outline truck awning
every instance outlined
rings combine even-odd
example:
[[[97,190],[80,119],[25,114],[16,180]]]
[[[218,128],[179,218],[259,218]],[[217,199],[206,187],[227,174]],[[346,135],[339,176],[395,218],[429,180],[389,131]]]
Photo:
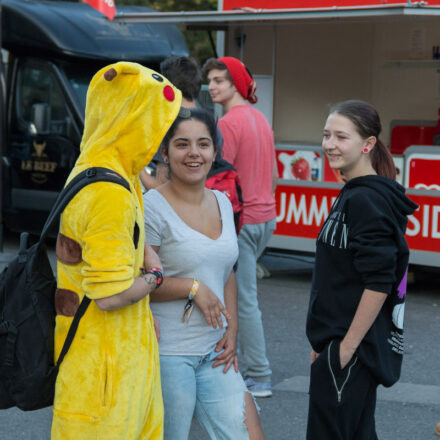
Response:
[[[171,12],[158,14],[150,13],[138,13],[118,12],[115,18],[116,22],[133,23],[164,23],[183,24],[193,28],[227,30],[229,26],[272,24],[282,24],[287,22],[304,21],[317,21],[350,20],[366,20],[378,18],[425,16],[435,16],[440,15],[440,6],[429,6],[426,2],[408,3],[401,3],[353,7],[345,7],[337,6],[330,8],[273,9],[260,9],[244,8],[239,10],[229,11]]]
[[[88,59],[112,61],[117,60],[127,60],[148,63],[159,62],[169,55],[187,55],[188,51],[182,35],[176,26],[161,21],[154,24],[143,22],[123,23],[110,21],[100,13],[85,3],[25,0],[2,0],[2,46],[9,50],[23,51],[29,54],[47,55],[49,57],[74,57]],[[119,13],[137,15],[142,13],[159,14],[148,8],[140,7],[118,7]]]

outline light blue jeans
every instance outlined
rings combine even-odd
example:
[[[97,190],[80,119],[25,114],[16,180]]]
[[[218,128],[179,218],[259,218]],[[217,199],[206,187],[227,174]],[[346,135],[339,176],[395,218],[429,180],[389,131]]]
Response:
[[[246,424],[244,424],[245,414],[245,404],[244,399],[247,389],[240,373],[235,372],[233,366],[224,374],[222,365],[212,369],[213,359],[220,354],[213,351],[209,354],[204,356],[182,356],[160,355],[162,389],[165,412],[164,417],[164,440],[188,440],[189,433],[194,411],[199,422],[207,431],[211,439],[218,440],[249,440]]]
[[[256,263],[266,246],[276,226],[276,219],[264,223],[254,224],[244,224],[238,237],[239,255],[236,275],[238,290],[238,302],[239,330],[238,339],[241,356],[246,366],[243,377],[251,377],[258,382],[271,382],[271,371],[266,354],[266,349],[261,312],[259,308],[257,294]]]

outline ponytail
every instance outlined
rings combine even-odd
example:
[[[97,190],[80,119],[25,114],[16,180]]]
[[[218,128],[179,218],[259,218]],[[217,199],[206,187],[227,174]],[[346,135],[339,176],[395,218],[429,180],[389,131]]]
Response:
[[[348,118],[355,126],[357,131],[363,140],[373,136],[377,139],[376,144],[369,154],[372,166],[377,174],[395,180],[397,173],[390,151],[379,139],[379,135],[382,129],[380,119],[376,110],[372,105],[360,100],[348,100],[334,105],[330,110],[330,114],[337,113]]]
[[[377,139],[375,147],[371,151],[371,162],[374,169],[378,175],[386,177],[395,180],[397,175],[396,168],[391,154],[389,149],[383,144],[383,142]]]

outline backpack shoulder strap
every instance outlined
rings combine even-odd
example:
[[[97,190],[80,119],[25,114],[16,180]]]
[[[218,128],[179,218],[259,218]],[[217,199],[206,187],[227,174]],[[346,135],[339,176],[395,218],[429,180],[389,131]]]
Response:
[[[84,296],[75,314],[70,326],[60,354],[58,358],[56,366],[59,368],[72,343],[78,327],[80,320],[86,311],[91,301],[91,299],[86,296]]]
[[[208,175],[208,179],[215,175],[216,175],[223,172],[231,170],[235,170],[235,169],[232,164],[231,164],[224,159],[222,158],[216,158],[212,165],[212,166]]]
[[[92,167],[85,170],[73,178],[65,188],[60,193],[46,221],[40,236],[40,242],[44,242],[45,239],[48,232],[58,217],[69,203],[80,190],[89,184],[102,181],[115,183],[121,185],[129,191],[130,191],[129,183],[121,176],[113,170],[101,167]]]

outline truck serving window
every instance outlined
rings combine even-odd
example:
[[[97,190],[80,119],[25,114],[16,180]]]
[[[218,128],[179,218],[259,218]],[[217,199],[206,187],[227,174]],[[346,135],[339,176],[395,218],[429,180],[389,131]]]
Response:
[[[68,113],[65,99],[60,87],[52,73],[47,66],[35,64],[26,64],[21,67],[19,78],[18,91],[18,116],[28,123],[31,119],[32,106],[37,103],[45,103],[50,105],[51,112],[50,125],[50,129],[52,133],[63,134]]]

